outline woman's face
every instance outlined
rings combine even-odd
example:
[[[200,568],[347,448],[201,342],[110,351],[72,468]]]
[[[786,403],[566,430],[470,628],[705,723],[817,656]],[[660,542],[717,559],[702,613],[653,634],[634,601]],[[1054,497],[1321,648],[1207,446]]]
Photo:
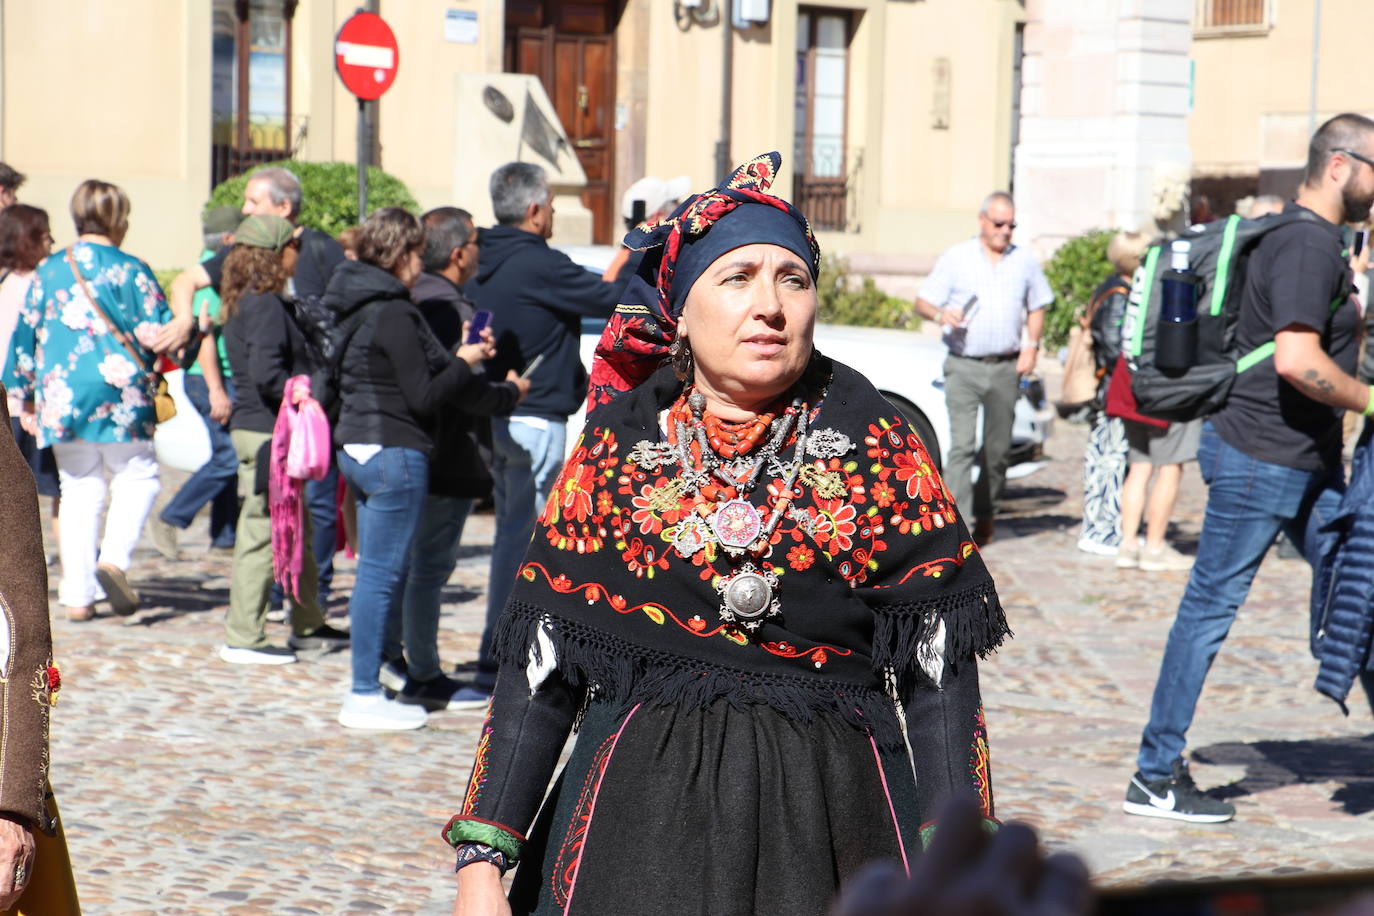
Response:
[[[403,255],[397,262],[393,271],[394,275],[408,288],[412,288],[422,271],[421,248],[415,248]]]
[[[752,244],[726,252],[701,274],[688,293],[678,333],[688,338],[693,353],[697,384],[708,397],[748,410],[759,409],[789,389],[802,375],[812,354],[817,295],[807,264],[788,249],[772,244]]]

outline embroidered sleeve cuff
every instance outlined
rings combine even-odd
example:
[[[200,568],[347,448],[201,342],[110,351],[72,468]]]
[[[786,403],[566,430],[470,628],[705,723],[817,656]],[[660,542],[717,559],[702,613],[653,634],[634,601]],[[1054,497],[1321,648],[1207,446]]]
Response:
[[[461,843],[456,846],[457,857],[455,873],[467,865],[477,862],[489,862],[497,867],[503,877],[512,866],[503,852],[486,845],[479,843]]]
[[[456,848],[464,844],[482,844],[504,854],[507,869],[517,864],[525,841],[525,837],[500,825],[470,817],[454,816],[448,823],[443,832],[444,840]]]

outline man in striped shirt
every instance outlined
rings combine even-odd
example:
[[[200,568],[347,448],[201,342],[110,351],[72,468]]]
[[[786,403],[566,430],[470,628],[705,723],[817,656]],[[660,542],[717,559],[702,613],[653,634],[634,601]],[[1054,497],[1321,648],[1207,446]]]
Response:
[[[992,539],[994,516],[1004,488],[1020,376],[1033,370],[1042,333],[1045,308],[1054,298],[1037,260],[1028,250],[1011,244],[1014,221],[1014,201],[1006,192],[994,192],[985,199],[978,214],[979,235],[952,246],[940,257],[917,297],[916,308],[923,317],[940,322],[949,354],[944,367],[946,398],[952,436],[944,476],[954,498],[966,517],[971,506],[975,541],[981,545]],[[983,411],[983,456],[977,487],[972,482],[972,467],[977,454],[977,418],[979,406]]]

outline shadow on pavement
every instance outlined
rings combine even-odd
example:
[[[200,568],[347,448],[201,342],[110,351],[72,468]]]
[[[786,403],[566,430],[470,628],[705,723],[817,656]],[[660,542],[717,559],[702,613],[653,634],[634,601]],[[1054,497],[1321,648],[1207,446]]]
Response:
[[[135,584],[140,597],[140,604],[145,610],[137,621],[140,625],[147,626],[193,613],[200,613],[224,609],[228,605],[229,593],[227,588],[207,587],[201,579],[189,577],[159,577],[150,579],[141,579]]]
[[[999,535],[1020,537],[1029,536],[1049,531],[1063,531],[1078,526],[1082,521],[1081,517],[1055,514],[1025,516],[999,516],[997,528]]]
[[[1213,797],[1226,798],[1250,795],[1290,785],[1337,782],[1345,783],[1332,794],[1332,801],[1339,803],[1346,813],[1358,815],[1374,811],[1374,735],[1362,738],[1346,737],[1283,741],[1230,742],[1212,745],[1195,751],[1194,755],[1199,761],[1211,764],[1247,766],[1247,773],[1239,781],[1209,792]]]

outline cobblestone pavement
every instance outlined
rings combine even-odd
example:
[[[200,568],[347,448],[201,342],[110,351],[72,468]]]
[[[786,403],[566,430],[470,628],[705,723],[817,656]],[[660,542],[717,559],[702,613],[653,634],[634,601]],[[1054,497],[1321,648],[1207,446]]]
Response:
[[[444,914],[451,906],[451,859],[438,831],[461,798],[481,712],[436,713],[424,731],[398,734],[347,733],[333,721],[349,675],[347,653],[318,655],[278,668],[225,665],[216,658],[228,588],[229,558],[207,555],[203,520],[183,538],[183,561],[162,561],[145,541],[132,574],[146,608],[128,620],[107,616],[80,625],[56,618],[53,630],[65,684],[53,724],[53,780],[62,808],[87,914]],[[1120,808],[1164,639],[1187,574],[1123,572],[1074,548],[1083,428],[1060,424],[1046,450],[1049,465],[1035,475],[1012,482],[997,540],[985,550],[1017,636],[982,669],[999,816],[1034,823],[1051,844],[1082,852],[1105,885],[1171,877],[1374,867],[1374,744],[1368,707],[1357,694],[1349,718],[1310,688],[1316,670],[1307,652],[1306,566],[1270,555],[1209,680],[1191,738],[1197,780],[1234,798],[1239,814],[1232,824],[1194,827],[1123,815]],[[472,519],[462,560],[445,594],[442,647],[447,662],[471,662],[479,634],[492,523],[489,514]],[[1204,493],[1195,468],[1188,468],[1174,537],[1185,552],[1195,549]],[[331,614],[344,618],[353,565],[343,562]],[[180,475],[168,474],[164,499]]]

